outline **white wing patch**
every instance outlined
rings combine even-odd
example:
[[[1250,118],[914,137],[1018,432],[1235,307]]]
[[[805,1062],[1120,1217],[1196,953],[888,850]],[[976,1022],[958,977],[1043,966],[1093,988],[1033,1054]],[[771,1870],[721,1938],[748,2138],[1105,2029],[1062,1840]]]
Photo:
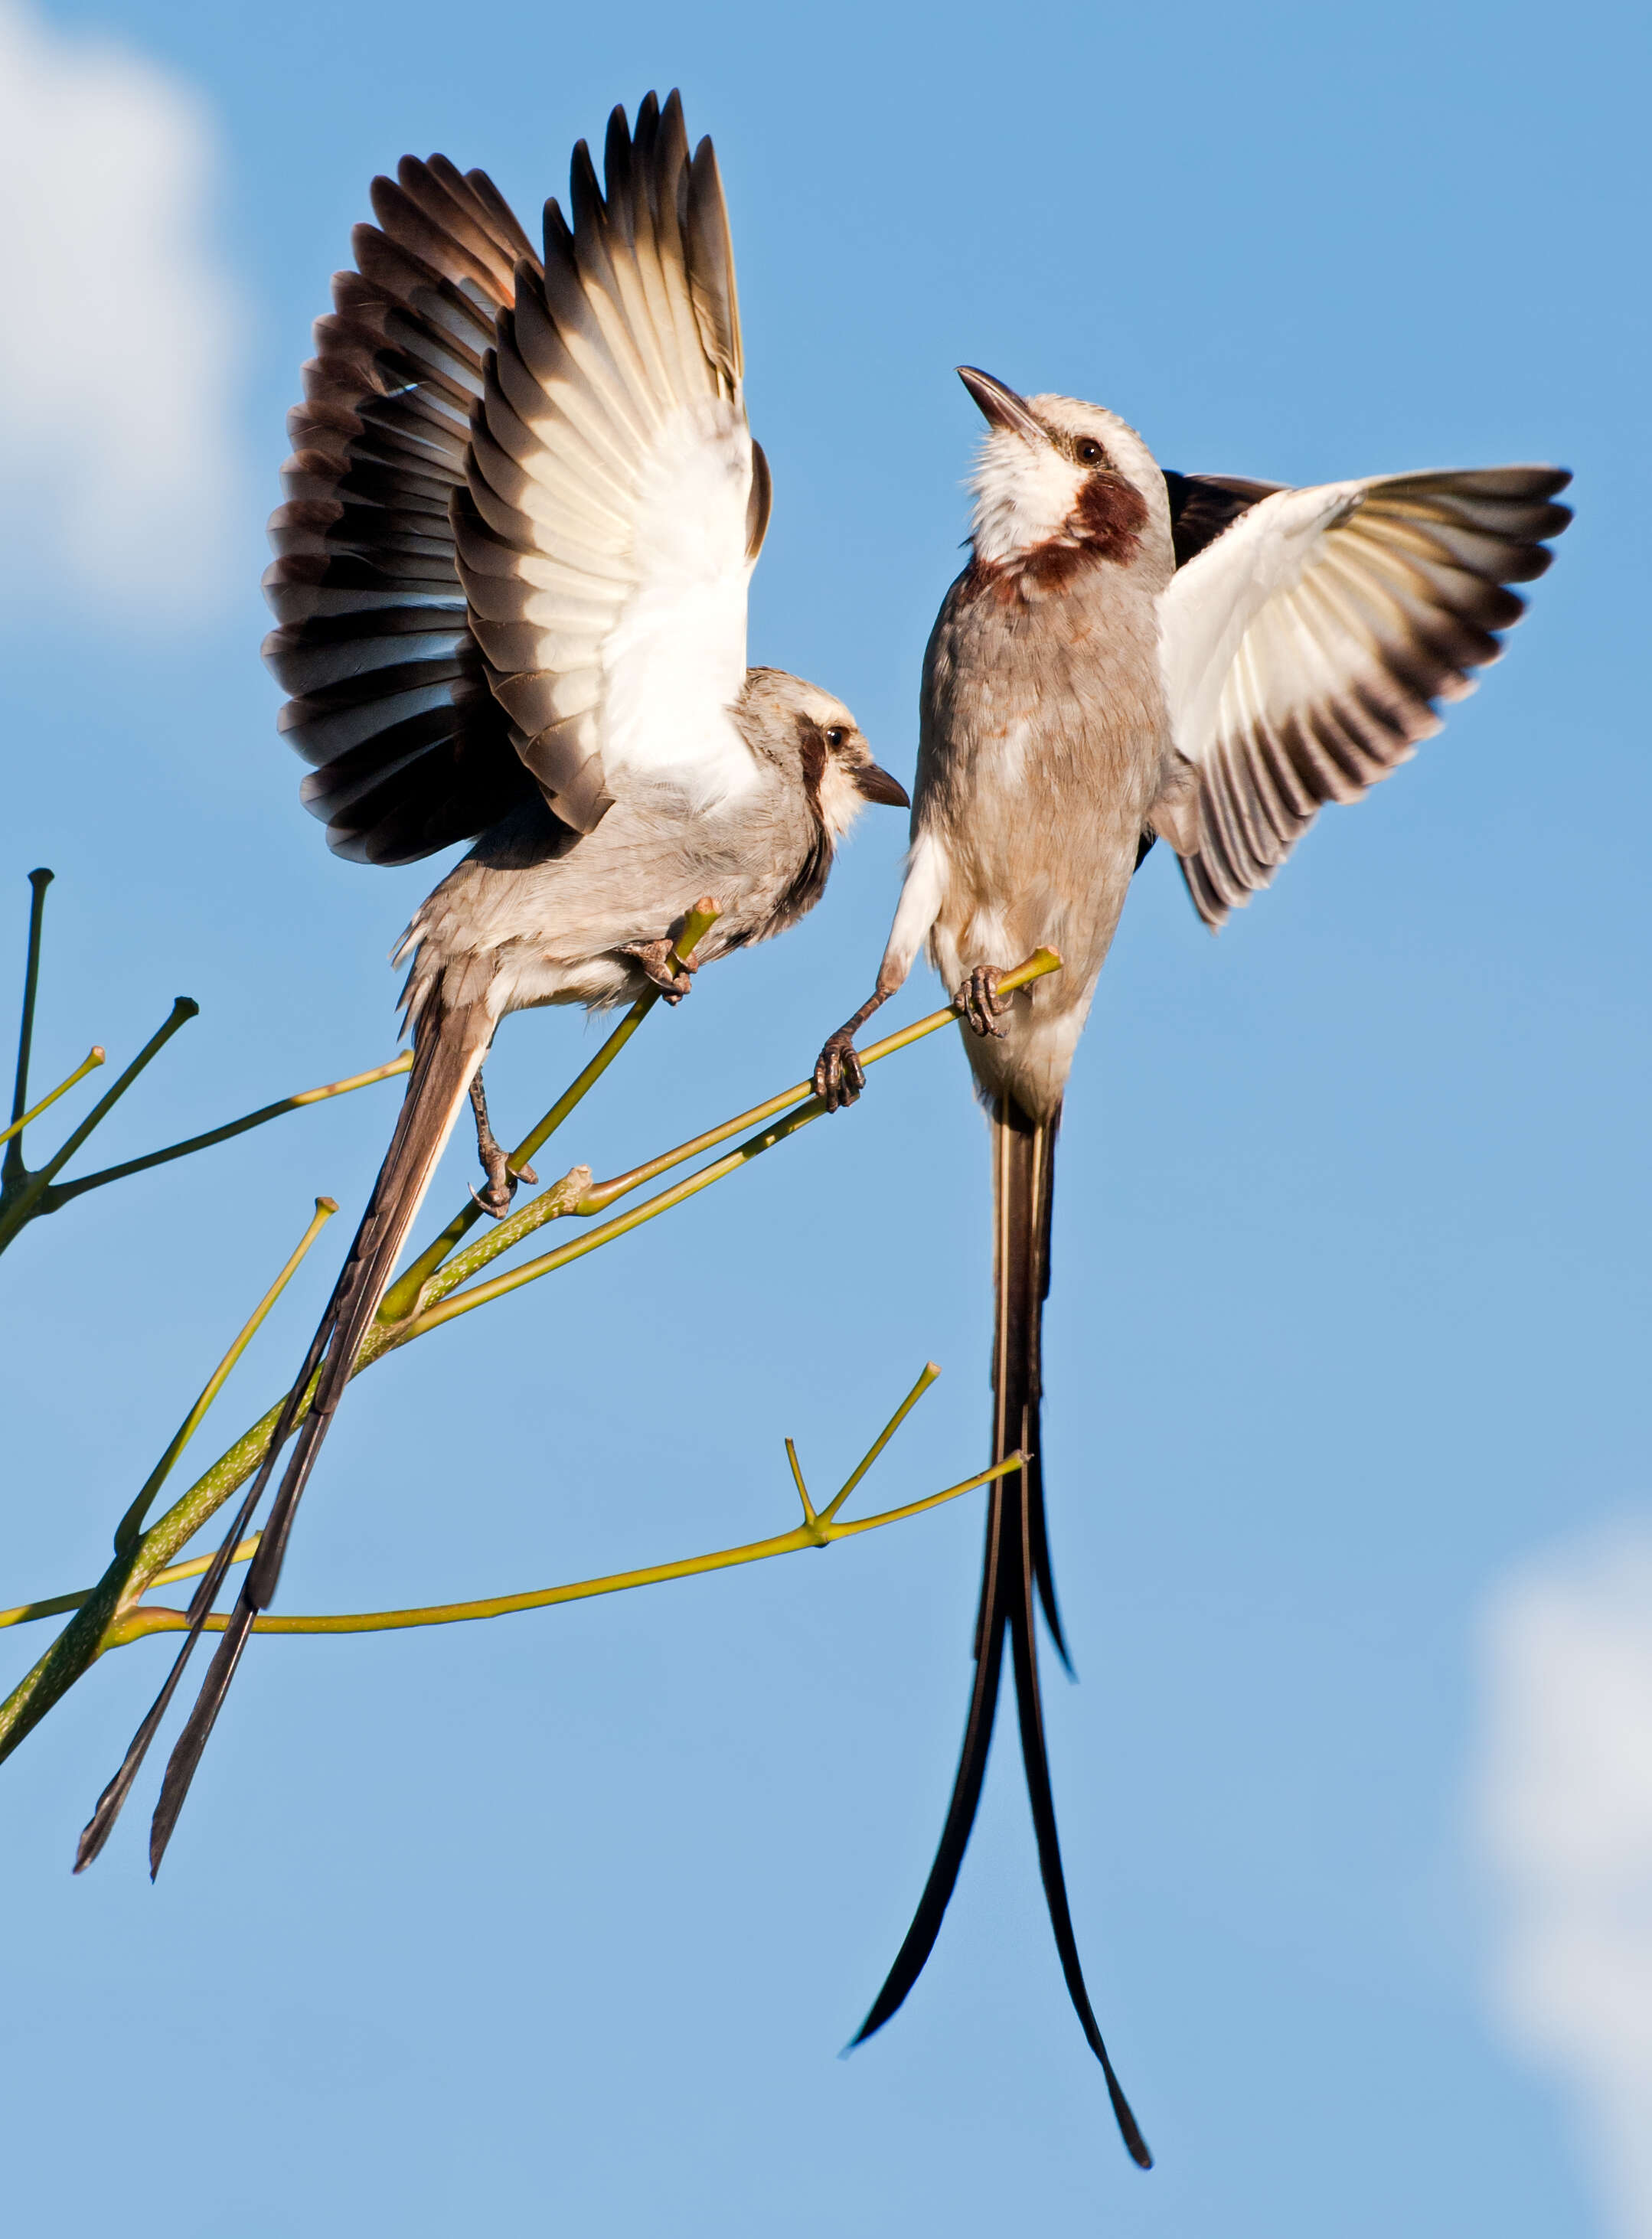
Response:
[[[1277,493],[1256,504],[1174,575],[1160,601],[1161,668],[1178,761],[1150,815],[1154,827],[1177,848],[1196,907],[1212,927],[1266,884],[1326,801],[1353,801],[1413,754],[1416,743],[1441,728],[1433,703],[1460,698],[1475,688],[1470,672],[1499,656],[1499,637],[1525,610],[1508,584],[1541,575],[1552,557],[1545,545],[1571,518],[1553,499],[1570,476],[1553,468],[1519,466],[1375,478]]]
[[[726,713],[745,682],[746,593],[767,486],[754,499],[755,461],[741,395],[739,322],[726,218],[709,141],[690,160],[675,95],[661,112],[640,111],[634,142],[618,119],[608,134],[605,200],[582,144],[574,158],[572,228],[547,204],[544,273],[519,265],[514,306],[501,314],[483,396],[473,416],[468,482],[451,507],[459,568],[494,695],[508,714],[517,750],[560,816],[590,830],[615,797],[637,786],[668,783],[701,806],[755,781],[757,766]]]
[[[633,535],[639,581],[600,649],[603,681],[601,756],[608,790],[617,793],[630,781],[663,779],[680,783],[701,803],[742,790],[757,774],[750,752],[723,714],[742,688],[746,666],[746,594],[752,567],[744,549],[752,468],[750,438],[738,407],[721,402],[679,412],[661,432],[640,491]]]

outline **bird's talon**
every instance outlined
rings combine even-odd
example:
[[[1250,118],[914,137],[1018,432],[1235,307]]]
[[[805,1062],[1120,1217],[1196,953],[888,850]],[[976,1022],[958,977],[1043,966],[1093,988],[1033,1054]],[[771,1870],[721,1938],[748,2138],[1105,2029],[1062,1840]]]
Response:
[[[617,953],[634,960],[654,987],[660,990],[667,1001],[674,1006],[692,989],[694,965],[685,962],[676,954],[674,942],[669,938],[664,937],[653,942],[621,944]]]
[[[999,994],[998,983],[1002,974],[997,967],[985,967],[973,968],[966,982],[959,988],[954,999],[954,1007],[972,1032],[980,1038],[1002,1038],[1005,1029],[995,1022],[1010,1009],[1009,999]]]
[[[866,1085],[865,1070],[850,1037],[841,1032],[829,1039],[819,1057],[813,1078],[814,1091],[830,1113],[855,1103]]]

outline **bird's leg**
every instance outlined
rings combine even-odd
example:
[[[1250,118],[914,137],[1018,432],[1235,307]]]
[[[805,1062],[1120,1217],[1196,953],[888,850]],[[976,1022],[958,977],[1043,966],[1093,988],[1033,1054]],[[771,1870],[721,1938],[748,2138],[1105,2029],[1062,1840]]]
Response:
[[[692,974],[696,967],[693,962],[686,962],[676,954],[674,940],[667,935],[652,942],[621,944],[616,953],[636,960],[651,982],[663,993],[667,1001],[675,1004],[692,989]]]
[[[998,983],[1003,974],[998,967],[988,966],[974,967],[954,997],[954,1006],[963,1020],[979,1037],[1001,1037],[1005,1030],[995,1021],[1011,1008],[1008,999],[998,995]]]
[[[830,1113],[853,1104],[866,1086],[864,1065],[853,1046],[856,1032],[894,992],[893,985],[886,988],[880,982],[872,994],[846,1023],[827,1039],[818,1058],[813,1078],[815,1093]]]
[[[502,1217],[508,1208],[519,1180],[537,1183],[537,1173],[527,1165],[513,1173],[508,1167],[508,1155],[494,1136],[489,1121],[481,1072],[479,1067],[469,1091],[475,1122],[479,1159],[488,1178],[486,1190],[471,1192],[480,1207],[494,1219]]]

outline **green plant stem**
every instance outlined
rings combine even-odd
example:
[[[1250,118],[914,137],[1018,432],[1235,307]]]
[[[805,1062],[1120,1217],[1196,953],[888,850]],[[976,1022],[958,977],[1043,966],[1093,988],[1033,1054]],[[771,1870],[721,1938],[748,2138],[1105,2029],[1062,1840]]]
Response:
[[[507,1163],[510,1172],[520,1173],[602,1077],[660,1000],[660,991],[651,989],[631,1006],[622,1020],[571,1085],[511,1153]],[[431,1277],[481,1218],[481,1209],[473,1198],[388,1289],[376,1313],[381,1323],[398,1323],[412,1312]],[[687,913],[673,951],[680,964],[686,965],[720,913],[713,905],[698,905]],[[506,1243],[488,1255],[491,1258],[510,1246]]]
[[[0,1610],[0,1630],[85,1607],[95,1590],[90,1589]],[[210,1565],[214,1556],[209,1554],[163,1568],[149,1579],[144,1591],[150,1591],[202,1575]],[[232,1564],[249,1560],[260,1543],[262,1533],[255,1532],[240,1543],[230,1558]]]
[[[811,1081],[796,1084],[670,1151],[589,1190],[581,1196],[577,1210],[583,1214],[594,1214],[634,1188],[753,1126],[807,1100],[812,1119],[826,1109],[813,1097]],[[875,1064],[958,1020],[958,1012],[950,1003],[892,1034],[869,1044],[860,1053],[864,1064]],[[1010,993],[1061,967],[1062,959],[1051,948],[1041,948],[999,980],[999,993]]]
[[[328,1219],[338,1211],[336,1201],[328,1196],[316,1199],[314,1214],[305,1232],[274,1282],[236,1335],[144,1485],[118,1524],[113,1538],[117,1557],[135,1546],[140,1538],[150,1504],[247,1347],[289,1282]]]
[[[554,1205],[541,1216],[545,1219],[569,1211],[584,1217],[600,1211],[632,1189],[728,1137],[757,1117],[796,1106],[729,1153],[626,1213],[615,1217],[567,1244],[437,1305],[428,1297],[408,1332],[418,1336],[581,1259],[678,1205],[738,1170],[823,1115],[826,1108],[806,1082],[794,1085],[748,1112],[608,1182],[584,1188],[571,1204]],[[950,1005],[861,1051],[862,1063],[869,1066],[956,1021],[957,1013]],[[1010,992],[1061,967],[1057,953],[1044,948],[999,981],[1000,992]],[[521,1225],[499,1248],[507,1249],[529,1230],[530,1217],[541,1212],[542,1199],[514,1218]]]
[[[826,1511],[780,1535],[695,1557],[575,1583],[479,1600],[407,1609],[331,1615],[258,1616],[253,1628],[261,1634],[319,1635],[374,1632],[481,1620],[565,1604],[630,1589],[697,1576],[809,1548],[817,1548],[914,1517],[961,1496],[1020,1465],[1018,1452],[965,1482],[897,1508],[851,1522],[827,1522]],[[106,1645],[114,1648],[155,1633],[181,1631],[188,1625],[187,1611],[168,1606],[148,1605],[129,1609],[114,1623]],[[229,1620],[226,1613],[216,1612],[206,1618],[205,1630],[222,1631]]]
[[[368,1330],[352,1374],[474,1305],[484,1304],[608,1242],[721,1179],[819,1115],[823,1107],[805,1082],[610,1182],[591,1187],[588,1169],[579,1168],[470,1248],[451,1258],[427,1279],[418,1313],[391,1326],[377,1321]],[[259,1465],[282,1410],[279,1399],[151,1526],[136,1549],[117,1557],[52,1645],[0,1705],[0,1762],[103,1652],[109,1628]],[[550,1218],[611,1203],[617,1195],[736,1133],[760,1113],[774,1113],[801,1101],[801,1108],[686,1180],[576,1241],[444,1304],[474,1274]],[[950,1005],[863,1051],[863,1061],[872,1064],[955,1020]],[[1043,948],[999,982],[1005,993],[1060,967],[1060,957]],[[311,1396],[307,1392],[295,1422],[302,1420]]]
[[[363,1073],[284,1098],[224,1125],[156,1151],[64,1184],[53,1184],[45,1193],[41,1213],[53,1212],[85,1193],[216,1145],[295,1110],[338,1096],[407,1072],[413,1062],[411,1052],[404,1052],[391,1060]]]
[[[24,1128],[82,1080],[105,1062],[107,1053],[102,1046],[95,1045],[87,1057],[75,1071],[27,1112],[14,1120],[7,1128],[0,1132],[0,1143],[5,1143],[20,1135]]]
[[[939,1364],[928,1362],[899,1408],[839,1492],[819,1517],[821,1526],[830,1526],[839,1510],[872,1466],[906,1417],[942,1372]],[[984,1478],[974,1482],[986,1482]]]
[[[108,1629],[124,1605],[146,1591],[166,1565],[257,1467],[281,1413],[278,1402],[243,1434],[148,1531],[136,1547],[115,1557],[97,1585],[89,1591],[64,1629],[0,1705],[0,1761],[3,1760],[103,1653]]]
[[[91,1589],[27,1603],[0,1611],[0,1630],[83,1608],[90,1597]]]
[[[58,1173],[181,1026],[198,1013],[199,1007],[190,997],[178,997],[168,1018],[90,1113],[43,1167],[25,1175],[10,1197],[10,1205],[0,1213],[0,1252],[4,1250],[30,1219],[43,1209],[42,1202]]]
[[[511,1171],[519,1172],[601,1077],[660,999],[652,992],[634,1004],[623,1020],[530,1135],[511,1154],[507,1163]],[[482,1216],[481,1208],[474,1199],[458,1213],[388,1290],[375,1317],[381,1324],[396,1324],[406,1319],[436,1272]],[[514,1233],[501,1245],[496,1239],[512,1226],[509,1219],[498,1225],[488,1239],[497,1246],[490,1259],[517,1239]]]
[[[0,1173],[0,1199],[15,1186],[24,1173],[19,1123],[23,1120],[26,1106],[33,1031],[40,967],[45,892],[55,874],[43,867],[29,874],[31,898],[22,1007],[11,1118],[14,1130]]]
[[[76,1071],[31,1108],[26,1106],[41,959],[45,891],[55,874],[43,867],[29,874],[32,891],[17,1055],[10,1124],[0,1132],[5,1155],[0,1164],[0,1252],[10,1245],[30,1219],[53,1213],[86,1193],[216,1145],[288,1113],[408,1071],[411,1053],[355,1076],[287,1097],[214,1129],[63,1184],[56,1178],[165,1044],[199,1008],[191,998],[178,997],[167,1020],[83,1121],[44,1166],[30,1173],[23,1159],[23,1134],[29,1125],[90,1072],[105,1062],[105,1051],[97,1046]]]

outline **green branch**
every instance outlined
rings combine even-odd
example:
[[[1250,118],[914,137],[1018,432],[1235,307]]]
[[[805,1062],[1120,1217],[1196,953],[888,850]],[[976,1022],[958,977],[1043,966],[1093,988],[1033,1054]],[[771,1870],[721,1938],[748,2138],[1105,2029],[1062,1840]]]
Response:
[[[837,1515],[916,1404],[941,1373],[937,1364],[929,1363],[860,1463],[826,1507],[817,1511],[807,1491],[792,1438],[785,1439],[786,1453],[804,1512],[803,1521],[787,1531],[694,1557],[525,1592],[444,1605],[335,1615],[259,1616],[254,1628],[262,1634],[317,1636],[401,1630],[494,1618],[693,1577],[807,1549],[819,1549],[926,1513],[1020,1467],[1025,1457],[1018,1452],[958,1485],[864,1518],[839,1523]],[[188,1611],[163,1605],[126,1608],[109,1627],[102,1647],[110,1650],[156,1634],[186,1630]],[[0,1625],[23,1622],[67,1608],[83,1606],[91,1596],[86,1592],[0,1613]],[[209,1555],[159,1571],[149,1583],[151,1591],[201,1575],[209,1565]],[[260,1541],[255,1533],[236,1548],[233,1562],[249,1561]],[[205,1629],[222,1632],[229,1619],[216,1612],[207,1619]]]
[[[9,1144],[0,1173],[0,1203],[23,1172],[20,1136],[24,1120],[41,956],[45,893],[55,874],[43,867],[29,874],[31,900],[26,950],[23,989]]]
[[[267,1292],[237,1334],[144,1485],[116,1526],[113,1544],[119,1556],[137,1545],[151,1502],[246,1348],[292,1278],[328,1219],[338,1211],[336,1201],[328,1197],[317,1198],[314,1215],[295,1249]]]
[[[794,1085],[707,1133],[606,1183],[591,1184],[588,1168],[575,1168],[542,1198],[499,1226],[511,1233],[492,1237],[457,1280],[462,1281],[487,1259],[494,1258],[547,1220],[570,1213],[589,1218],[637,1186],[774,1113],[786,1113],[718,1159],[629,1212],[608,1220],[575,1240],[438,1304],[438,1283],[428,1285],[424,1301],[402,1339],[423,1334],[600,1248],[742,1168],[825,1113],[826,1107],[807,1082]],[[957,1010],[949,1005],[860,1052],[864,1065],[874,1065],[957,1020]],[[1054,951],[1041,949],[999,980],[1000,993],[1010,993],[1061,967]]]
[[[32,1107],[13,1120],[0,1134],[0,1143],[5,1143],[20,1135],[23,1130],[70,1089],[106,1061],[106,1053],[101,1046],[94,1045],[87,1057],[76,1069]]]
[[[80,1066],[47,1096],[27,1109],[28,1080],[39,980],[45,890],[55,874],[41,868],[30,874],[32,896],[25,963],[23,1003],[10,1124],[0,1133],[5,1157],[0,1166],[0,1252],[14,1241],[30,1220],[54,1213],[86,1193],[215,1146],[289,1113],[406,1072],[412,1062],[408,1053],[364,1073],[287,1097],[211,1130],[71,1181],[59,1182],[56,1177],[179,1028],[199,1012],[191,998],[177,997],[169,1016],[92,1111],[42,1168],[30,1172],[23,1160],[23,1130],[90,1071],[105,1063],[105,1050],[96,1046]]]
[[[289,1113],[406,1073],[412,1064],[412,1052],[403,1052],[394,1059],[368,1071],[284,1098],[220,1126],[67,1184],[55,1184],[46,1192],[41,1212],[53,1212],[87,1192],[212,1146]]]
[[[587,1066],[507,1159],[510,1172],[520,1174],[610,1066],[660,1000],[660,991],[651,989],[635,1002]],[[481,1209],[474,1197],[388,1291],[376,1316],[384,1323],[400,1322],[412,1311],[429,1279],[481,1217]],[[707,897],[687,912],[673,952],[680,965],[687,967],[696,947],[721,913],[713,900]],[[489,1258],[509,1247],[508,1243],[496,1243]],[[524,1230],[510,1233],[513,1241]]]
[[[960,1484],[865,1518],[839,1523],[836,1512],[912,1406],[940,1371],[932,1363],[860,1468],[824,1511],[815,1513],[799,1475],[797,1479],[805,1510],[804,1521],[786,1532],[708,1553],[581,1581],[500,1597],[413,1608],[333,1615],[259,1616],[255,1621],[255,1632],[295,1636],[355,1634],[484,1620],[567,1604],[640,1587],[682,1579],[811,1548],[818,1549],[926,1512],[1019,1467],[1024,1458],[1018,1452]],[[105,1645],[111,1649],[156,1633],[186,1630],[189,1621],[187,1611],[152,1605],[129,1609],[115,1622]],[[222,1632],[229,1620],[224,1613],[209,1616],[204,1629]],[[198,1573],[209,1558],[171,1573]],[[795,1449],[788,1438],[786,1448],[796,1472]]]
[[[90,1599],[94,1590],[90,1589],[22,1605],[0,1611],[0,1630],[37,1620],[49,1616],[83,1608]],[[144,1591],[152,1591],[201,1575],[209,1567],[214,1557],[209,1554],[164,1568],[151,1578]],[[262,1536],[255,1531],[246,1540],[239,1544],[231,1558],[232,1564],[249,1560]]]
[[[386,1306],[401,1309],[401,1319],[375,1319],[357,1353],[352,1374],[448,1321],[594,1252],[731,1174],[820,1116],[825,1108],[806,1082],[794,1085],[720,1125],[607,1182],[594,1185],[589,1168],[581,1166],[463,1252],[451,1249],[478,1218],[474,1206],[458,1217],[387,1294]],[[0,1761],[116,1639],[138,1636],[122,1630],[163,1570],[260,1465],[282,1408],[278,1400],[133,1545],[118,1552],[103,1578],[80,1603],[56,1597],[54,1609],[75,1608],[70,1624],[0,1706]],[[573,1213],[588,1218],[643,1184],[760,1121],[770,1122],[735,1148],[627,1213],[610,1219],[569,1244],[485,1282],[472,1282],[483,1268],[548,1220]],[[645,997],[511,1159],[521,1165],[578,1102],[652,1007],[653,997]],[[875,1064],[956,1020],[950,1005],[865,1049],[862,1061]],[[1042,948],[998,983],[1006,993],[1060,967],[1056,953]],[[833,1531],[836,1509],[859,1480],[856,1476],[820,1518],[806,1509],[806,1527]],[[753,1558],[736,1550],[708,1560],[713,1568]],[[689,925],[677,946],[685,959],[700,934]],[[901,1418],[899,1415],[861,1468],[863,1473]],[[313,1382],[294,1419],[302,1422],[314,1391]],[[550,1589],[549,1597],[577,1595],[578,1589]],[[667,1565],[660,1576],[692,1574]],[[43,1603],[21,1606],[43,1616]],[[271,1618],[272,1629],[296,1621]],[[540,1605],[510,1597],[514,1606]]]

